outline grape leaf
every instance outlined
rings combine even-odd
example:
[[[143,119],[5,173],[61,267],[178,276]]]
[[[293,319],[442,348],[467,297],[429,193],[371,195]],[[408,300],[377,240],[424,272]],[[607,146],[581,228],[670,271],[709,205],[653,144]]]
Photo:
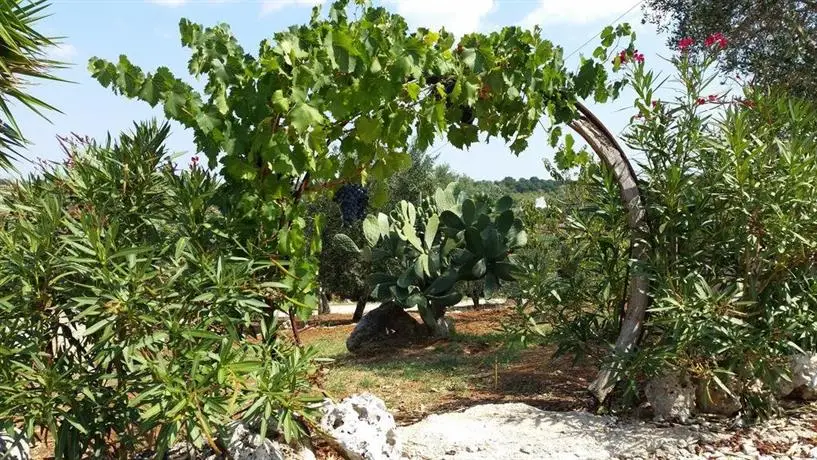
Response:
[[[324,117],[317,109],[306,103],[298,103],[292,110],[290,113],[290,121],[292,125],[298,133],[302,133],[309,129],[311,126],[320,124],[324,121]]]

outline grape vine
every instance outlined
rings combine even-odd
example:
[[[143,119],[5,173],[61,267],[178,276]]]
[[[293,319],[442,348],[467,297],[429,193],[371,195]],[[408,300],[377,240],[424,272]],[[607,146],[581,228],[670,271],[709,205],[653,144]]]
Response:
[[[359,184],[344,184],[335,192],[334,200],[340,207],[343,225],[349,225],[362,220],[366,217],[368,203],[369,201],[368,190]]]
[[[248,218],[247,228],[269,235],[269,251],[279,260],[287,260],[304,267],[314,266],[317,247],[307,238],[321,230],[307,228],[302,197],[325,190],[327,183],[357,182],[363,174],[377,182],[410,165],[409,143],[424,151],[441,137],[460,149],[499,137],[517,154],[525,150],[535,129],[544,122],[551,127],[550,142],[556,146],[563,138],[560,126],[577,118],[576,104],[584,98],[602,102],[617,96],[625,81],[612,79],[606,66],[622,47],[633,53],[633,36],[629,26],[606,27],[600,36],[600,45],[572,71],[565,67],[562,49],[541,37],[541,31],[510,27],[489,34],[471,33],[457,40],[449,31],[421,28],[411,31],[403,17],[361,0],[354,16],[348,0],[337,1],[330,5],[325,16],[316,7],[308,24],[289,28],[260,43],[256,56],[244,51],[226,24],[207,28],[184,19],[180,21],[181,44],[193,52],[187,65],[192,77],[207,79],[202,93],[163,67],[147,74],[121,55],[116,63],[93,57],[88,66],[94,78],[117,93],[163,107],[165,115],[193,131],[197,149],[207,157],[212,168],[221,163],[223,175],[235,194],[228,202]],[[302,177],[310,177],[308,186],[298,187]],[[344,155],[333,155],[331,148],[337,146]],[[568,152],[573,139],[564,138]],[[381,195],[380,190],[371,190],[372,197]]]

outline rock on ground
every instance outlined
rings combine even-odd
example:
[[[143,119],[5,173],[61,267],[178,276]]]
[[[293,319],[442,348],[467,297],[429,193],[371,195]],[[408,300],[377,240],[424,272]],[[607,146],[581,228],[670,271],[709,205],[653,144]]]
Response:
[[[817,354],[813,353],[799,354],[792,358],[791,367],[791,388],[789,393],[793,392],[803,399],[811,401],[817,400]]]
[[[417,424],[397,429],[397,437],[403,441],[405,458],[416,459],[476,460],[481,459],[571,459],[654,458],[653,454],[660,451],[668,458],[689,458],[695,456],[684,447],[696,443],[698,438],[691,429],[682,427],[659,429],[647,424],[621,424],[614,418],[578,412],[548,412],[520,403],[475,406],[462,412],[432,415]]]
[[[424,326],[419,323],[399,305],[393,302],[387,302],[363,316],[347,339],[346,343],[347,349],[351,352],[359,352],[368,345],[381,345],[391,340],[411,340],[424,333]]]
[[[287,458],[277,445],[274,444],[272,440],[260,437],[260,434],[253,432],[244,425],[239,423],[232,426],[232,432],[227,447],[227,453],[229,457],[235,460],[283,460]]]
[[[239,422],[233,422],[225,427],[225,436],[220,439],[221,453],[216,453],[208,446],[202,451],[198,451],[193,445],[183,442],[173,445],[164,456],[164,460],[222,460],[226,459],[237,460],[315,460],[316,456],[310,448],[300,443],[295,447],[267,438],[262,438],[256,429]],[[130,460],[146,460],[155,458],[155,452],[145,451],[132,456]]]
[[[328,403],[324,408],[324,413],[321,420],[321,428],[335,448],[343,452],[349,460],[384,460],[400,458],[400,444],[396,435],[396,424],[393,417],[387,410],[382,400],[370,394],[352,395],[339,403]]]
[[[729,417],[738,413],[742,408],[742,404],[740,400],[736,395],[738,392],[738,386],[734,378],[728,383],[731,394],[725,391],[712,381],[701,380],[696,383],[696,395],[697,412],[704,414],[715,414]]]
[[[235,423],[230,426],[230,436],[226,443],[227,457],[236,460],[315,460],[315,455],[309,448],[303,445],[299,445],[295,448],[289,445],[266,438],[262,438],[257,431],[241,423]]]
[[[684,423],[690,418],[696,406],[696,388],[689,380],[675,373],[670,373],[650,380],[645,387],[645,395],[653,410],[655,419],[663,421],[676,421]]]
[[[6,433],[0,433],[0,458],[12,460],[30,460],[31,458],[29,444],[18,430],[13,436]]]

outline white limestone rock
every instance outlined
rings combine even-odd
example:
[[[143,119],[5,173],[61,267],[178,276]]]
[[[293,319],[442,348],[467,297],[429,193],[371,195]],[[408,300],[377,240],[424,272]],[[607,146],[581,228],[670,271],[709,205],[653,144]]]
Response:
[[[345,454],[347,458],[354,460],[388,460],[401,458],[401,447],[396,434],[396,424],[394,418],[388,411],[383,401],[375,396],[369,393],[352,395],[338,403],[328,402],[323,408],[324,412],[321,421],[321,428],[332,444]]]

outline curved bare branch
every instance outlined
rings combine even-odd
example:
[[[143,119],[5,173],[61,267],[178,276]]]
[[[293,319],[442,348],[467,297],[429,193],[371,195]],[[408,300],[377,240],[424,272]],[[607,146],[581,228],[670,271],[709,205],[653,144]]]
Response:
[[[643,241],[649,230],[647,224],[643,197],[640,191],[635,171],[615,137],[595,115],[582,104],[577,104],[580,117],[571,123],[570,127],[586,140],[605,165],[613,171],[619,186],[621,200],[627,212],[631,238],[630,258],[636,263],[635,271],[631,270],[628,288],[627,305],[624,314],[620,332],[615,345],[614,354],[628,353],[634,349],[641,335],[643,323],[649,299],[649,281],[646,276],[638,271],[638,265],[646,260],[647,254]],[[617,370],[611,366],[604,366],[588,389],[599,402],[603,402],[612,390],[617,380]]]

